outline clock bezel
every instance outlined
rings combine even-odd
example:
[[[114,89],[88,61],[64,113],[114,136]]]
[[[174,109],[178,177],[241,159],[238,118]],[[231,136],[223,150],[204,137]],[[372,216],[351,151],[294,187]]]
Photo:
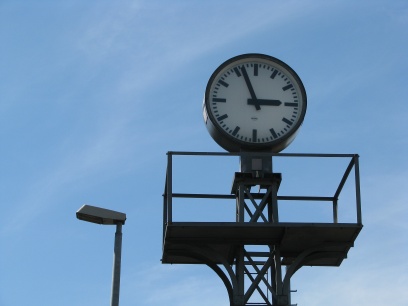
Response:
[[[287,147],[295,138],[304,120],[307,107],[307,98],[304,86],[300,78],[292,68],[284,62],[274,57],[268,55],[256,53],[249,53],[236,56],[229,59],[220,65],[212,74],[207,84],[203,104],[203,114],[206,125],[209,132],[212,137],[221,147],[230,152],[240,152],[245,151],[262,152],[262,151],[278,153]],[[258,59],[270,61],[272,65],[285,73],[289,73],[298,86],[300,91],[299,94],[303,104],[299,108],[300,113],[299,118],[289,132],[272,141],[264,143],[258,143],[241,141],[228,133],[220,127],[210,108],[210,93],[213,83],[217,81],[219,74],[229,66],[233,66],[235,63],[253,61]]]

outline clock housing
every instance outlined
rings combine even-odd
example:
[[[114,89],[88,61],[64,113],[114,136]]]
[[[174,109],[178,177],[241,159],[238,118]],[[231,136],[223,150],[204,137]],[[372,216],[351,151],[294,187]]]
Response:
[[[203,114],[207,129],[215,141],[222,147],[230,152],[251,151],[258,151],[279,152],[288,146],[294,139],[303,121],[306,112],[307,104],[306,92],[302,83],[295,71],[282,61],[268,55],[252,53],[237,56],[230,59],[219,66],[211,76],[207,84],[203,104]]]

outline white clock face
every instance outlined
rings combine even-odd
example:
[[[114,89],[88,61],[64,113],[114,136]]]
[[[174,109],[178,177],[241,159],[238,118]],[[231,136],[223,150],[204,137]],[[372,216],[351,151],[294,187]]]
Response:
[[[220,70],[214,74],[207,88],[206,99],[206,107],[215,126],[233,141],[248,147],[261,147],[275,144],[294,133],[302,123],[306,108],[306,96],[302,83],[293,70],[285,64],[277,60],[273,61],[267,58],[257,57],[244,57],[219,68]]]

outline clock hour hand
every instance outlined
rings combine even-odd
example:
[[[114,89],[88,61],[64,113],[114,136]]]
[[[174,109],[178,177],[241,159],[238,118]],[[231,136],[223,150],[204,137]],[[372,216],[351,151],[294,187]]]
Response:
[[[283,103],[279,100],[267,99],[258,99],[255,101],[252,99],[248,99],[247,101],[248,105],[256,105],[261,106],[259,105],[272,106],[278,106],[282,104]]]
[[[244,65],[241,68],[242,73],[244,77],[244,79],[250,93],[253,103],[252,105],[254,105],[256,109],[256,110],[260,110],[260,106],[258,102],[257,102],[258,100],[256,96],[251,83]]]

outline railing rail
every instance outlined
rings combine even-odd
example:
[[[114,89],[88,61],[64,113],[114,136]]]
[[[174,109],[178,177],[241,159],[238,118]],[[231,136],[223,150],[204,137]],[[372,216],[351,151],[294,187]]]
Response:
[[[173,222],[173,198],[180,198],[203,199],[236,199],[236,195],[232,194],[219,194],[187,193],[173,193],[173,156],[236,156],[241,157],[254,156],[258,157],[263,156],[291,158],[293,157],[304,158],[350,158],[350,161],[342,176],[333,196],[286,196],[277,195],[277,201],[322,201],[331,202],[333,206],[333,223],[338,223],[338,199],[353,169],[354,169],[355,196],[356,202],[356,223],[362,225],[361,206],[360,184],[359,163],[359,156],[356,154],[329,154],[287,153],[250,153],[246,152],[240,153],[208,152],[167,152],[167,166],[164,193],[163,196],[163,232],[164,234],[166,224]],[[255,199],[258,196],[254,194]]]

